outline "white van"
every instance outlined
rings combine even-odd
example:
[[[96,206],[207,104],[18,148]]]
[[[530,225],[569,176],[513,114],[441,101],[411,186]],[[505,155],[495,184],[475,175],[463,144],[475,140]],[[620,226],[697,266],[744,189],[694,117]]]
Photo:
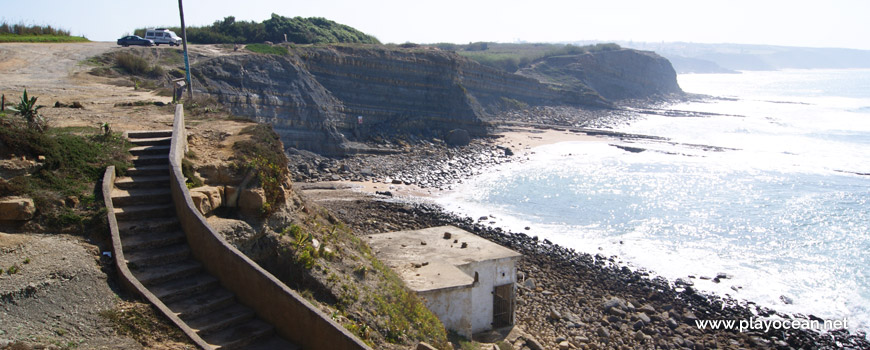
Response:
[[[177,36],[174,32],[164,28],[157,28],[155,29],[147,29],[145,34],[145,38],[153,41],[155,45],[165,44],[169,44],[171,46],[177,46],[182,43],[182,39]]]

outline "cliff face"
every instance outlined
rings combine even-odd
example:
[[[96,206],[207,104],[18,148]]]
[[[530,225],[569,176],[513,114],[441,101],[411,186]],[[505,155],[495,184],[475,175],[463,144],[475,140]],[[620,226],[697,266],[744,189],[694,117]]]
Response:
[[[373,46],[363,47],[332,46],[301,49],[299,54],[306,67],[327,90],[343,103],[341,111],[344,116],[338,124],[339,129],[362,138],[366,135],[399,132],[437,136],[456,128],[466,129],[473,134],[484,134],[484,123],[480,120],[481,107],[462,85],[458,56],[437,51],[399,50]],[[358,117],[362,117],[363,123],[359,124]]]
[[[520,70],[519,74],[552,84],[566,90],[581,91],[592,89],[608,100],[657,97],[683,93],[676,80],[676,73],[668,60],[652,52],[627,49],[604,51],[576,55],[548,57],[534,63],[530,67]]]
[[[332,154],[343,153],[342,146],[346,140],[336,127],[342,120],[342,103],[321,85],[303,66],[297,58],[290,56],[283,57],[251,54],[246,55],[221,56],[201,63],[196,66],[194,72],[204,90],[215,97],[235,114],[249,117],[259,122],[270,124],[280,136],[286,146]]]
[[[486,133],[486,116],[499,110],[519,106],[562,105],[608,107],[611,99],[659,95],[679,91],[673,69],[667,61],[655,54],[628,50],[573,56],[551,57],[516,75],[484,66],[451,52],[422,48],[403,49],[380,46],[306,46],[295,49],[287,56],[264,55],[251,53],[220,56],[199,62],[193,69],[201,89],[218,99],[235,113],[272,125],[287,146],[328,154],[342,154],[355,151],[351,140],[364,140],[371,136],[401,133],[443,138],[450,129],[466,129],[472,136]]]

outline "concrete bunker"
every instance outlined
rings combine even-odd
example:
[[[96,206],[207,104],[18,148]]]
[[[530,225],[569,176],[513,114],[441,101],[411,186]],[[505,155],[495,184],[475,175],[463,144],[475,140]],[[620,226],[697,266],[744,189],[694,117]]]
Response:
[[[515,298],[516,266],[521,254],[453,226],[442,226],[418,230],[401,231],[369,235],[369,243],[377,257],[399,274],[411,290],[424,299],[428,308],[439,317],[445,327],[469,338],[474,333],[513,325],[515,320]]]

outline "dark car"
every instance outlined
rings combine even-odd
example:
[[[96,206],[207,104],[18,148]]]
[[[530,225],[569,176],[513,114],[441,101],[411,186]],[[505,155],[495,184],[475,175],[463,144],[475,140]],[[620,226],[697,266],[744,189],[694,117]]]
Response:
[[[126,36],[117,40],[117,44],[126,47],[130,45],[153,46],[154,42],[152,40],[146,39],[136,35],[129,35],[131,36]]]

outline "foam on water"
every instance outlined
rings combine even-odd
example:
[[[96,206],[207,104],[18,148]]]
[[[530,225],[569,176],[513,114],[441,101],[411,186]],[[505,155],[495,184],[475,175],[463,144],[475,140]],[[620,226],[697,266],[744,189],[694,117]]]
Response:
[[[652,116],[632,123],[620,131],[668,137],[679,144],[630,144],[659,152],[629,153],[609,145],[615,141],[561,143],[537,148],[528,163],[507,164],[465,183],[455,192],[437,200],[447,208],[476,217],[493,214],[497,225],[516,231],[531,227],[530,233],[563,245],[594,254],[616,255],[627,265],[645,268],[670,279],[728,273],[735,276],[718,284],[705,280],[695,279],[698,289],[752,301],[786,312],[810,313],[830,319],[847,317],[851,330],[870,330],[870,268],[866,252],[870,250],[870,177],[854,174],[870,172],[870,115],[855,111],[870,104],[870,70],[826,71],[749,72],[739,75],[705,75],[679,76],[685,91],[732,97],[736,99],[686,103],[671,107],[677,110],[702,111],[723,114],[707,118],[675,118]],[[678,143],[711,145],[733,149],[716,153]],[[855,79],[837,84],[836,79]]]

